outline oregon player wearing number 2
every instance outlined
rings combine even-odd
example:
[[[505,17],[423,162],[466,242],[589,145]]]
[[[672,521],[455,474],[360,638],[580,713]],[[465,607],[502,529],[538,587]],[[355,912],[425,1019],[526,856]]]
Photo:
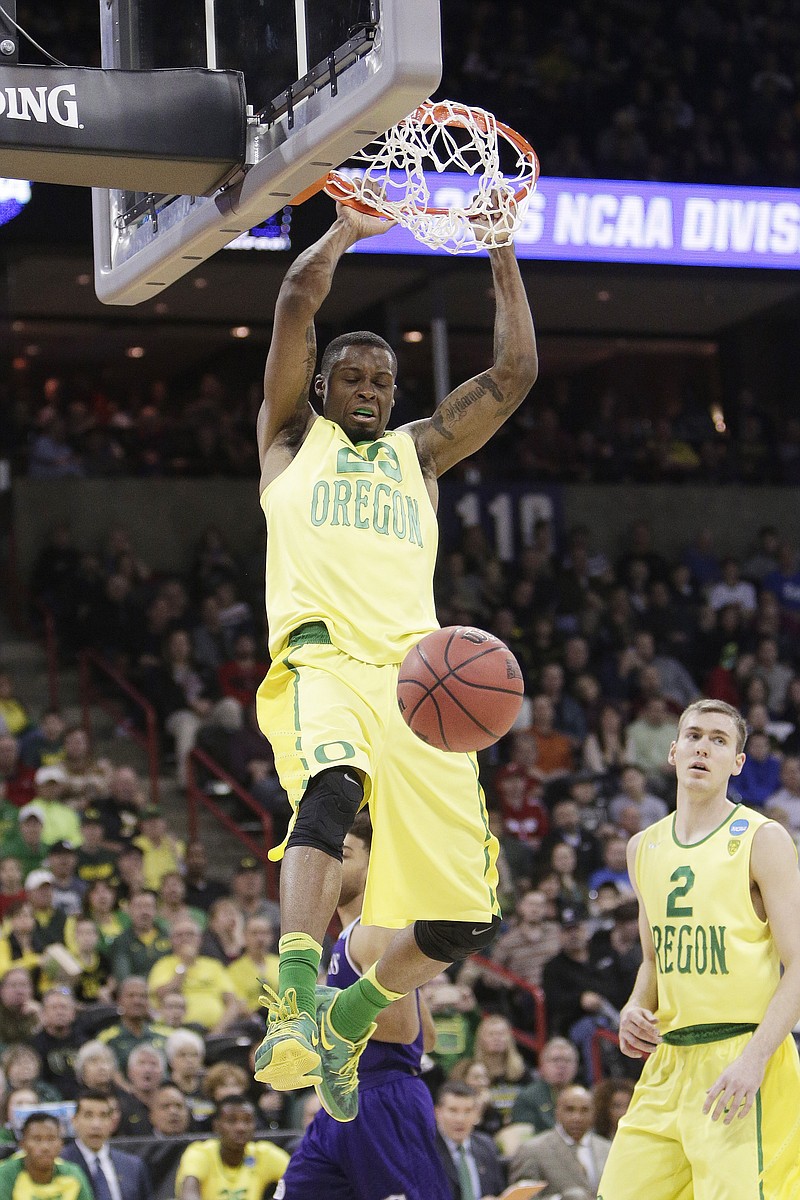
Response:
[[[628,865],[640,899],[640,928],[645,957],[632,995],[621,1016],[620,1046],[631,1058],[650,1054],[626,1116],[621,1120],[599,1188],[598,1200],[796,1200],[800,1197],[800,1062],[791,1032],[800,1017],[800,875],[794,843],[784,829],[755,811],[727,800],[727,783],[743,766],[746,725],[737,710],[718,700],[701,700],[685,709],[669,756],[677,775],[677,812],[631,838]]]
[[[428,746],[409,732],[395,700],[399,665],[408,651],[438,624],[433,603],[438,476],[481,447],[521,403],[537,376],[537,358],[532,318],[511,242],[489,251],[496,305],[493,365],[446,396],[431,417],[387,433],[395,395],[396,357],[387,342],[369,331],[344,335],[327,346],[317,376],[314,318],[330,289],[339,259],[357,240],[384,232],[391,224],[338,205],[335,223],[289,270],[278,296],[257,431],[261,463],[261,501],[267,523],[267,606],[272,666],[256,697],[259,721],[274,750],[276,767],[294,808],[287,841],[271,857],[282,857],[279,985],[277,994],[266,989],[267,1034],[256,1056],[256,1078],[284,1091],[314,1083],[326,1112],[342,1122],[356,1117],[357,1063],[381,1010],[439,973],[443,966],[490,944],[499,922],[495,839],[490,832],[474,755],[449,754]],[[339,897],[343,841],[361,805],[368,801],[374,830],[372,856],[364,903],[364,923],[399,930],[381,959],[350,987],[315,1000],[322,940]],[[322,417],[307,401],[312,378]]]

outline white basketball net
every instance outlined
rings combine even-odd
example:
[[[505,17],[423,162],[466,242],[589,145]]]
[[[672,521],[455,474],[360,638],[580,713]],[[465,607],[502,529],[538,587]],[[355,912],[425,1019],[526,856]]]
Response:
[[[498,123],[492,113],[451,101],[426,102],[406,118],[350,159],[356,166],[346,172],[331,172],[325,190],[343,203],[395,220],[427,246],[456,254],[484,251],[511,242],[522,221],[540,167],[533,149],[515,132]],[[465,204],[436,208],[425,172],[459,171],[475,180],[465,192]],[[516,153],[516,165],[500,170],[500,138]]]

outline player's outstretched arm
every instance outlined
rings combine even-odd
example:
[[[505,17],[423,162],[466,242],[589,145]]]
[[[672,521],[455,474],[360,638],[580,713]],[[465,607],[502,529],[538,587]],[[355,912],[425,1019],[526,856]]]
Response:
[[[315,414],[309,403],[309,391],[316,363],[316,340],[314,319],[330,290],[335,270],[342,255],[360,239],[382,232],[391,227],[391,222],[368,217],[337,204],[337,216],[329,230],[315,243],[300,255],[288,270],[280,289],[275,308],[272,337],[265,368],[264,385],[264,400],[258,415],[257,434],[260,457],[263,471],[270,448],[282,432],[313,420]]]
[[[791,1032],[800,1018],[800,924],[796,918],[800,907],[800,877],[795,846],[789,834],[776,823],[760,826],[754,837],[751,852],[750,876],[760,892],[767,918],[784,970],[777,988],[760,1024],[742,1053],[719,1077],[708,1093],[703,1110],[717,1120],[725,1113],[725,1123],[729,1124],[737,1117],[746,1116],[754,1102],[770,1057]]]
[[[421,462],[438,476],[483,446],[523,401],[535,382],[538,372],[538,360],[533,320],[512,242],[490,251],[496,306],[494,333],[494,363],[487,371],[469,380],[452,391],[439,405],[431,418],[408,425],[406,430],[415,440]]]
[[[619,1041],[622,1052],[631,1058],[640,1058],[656,1049],[661,1040],[655,1015],[657,1004],[657,977],[654,945],[644,906],[636,881],[636,855],[643,833],[638,833],[629,841],[627,849],[628,873],[639,903],[639,931],[643,954],[643,961],[639,969],[631,996],[620,1015]]]

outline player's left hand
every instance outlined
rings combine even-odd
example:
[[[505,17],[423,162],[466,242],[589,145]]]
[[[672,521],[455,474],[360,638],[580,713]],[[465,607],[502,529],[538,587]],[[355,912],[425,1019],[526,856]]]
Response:
[[[356,240],[361,240],[384,233],[395,226],[396,222],[391,219],[365,214],[341,202],[337,202],[336,209],[338,219],[350,227]]]
[[[506,245],[513,245],[513,238],[506,215],[499,209],[499,201],[500,195],[496,190],[489,194],[491,201],[496,207],[468,219],[474,233],[476,241],[480,244],[491,238],[495,246]]]
[[[707,1097],[703,1107],[704,1114],[711,1113],[712,1120],[717,1121],[724,1115],[724,1124],[730,1125],[736,1117],[742,1119],[749,1113],[763,1080],[765,1068],[763,1064],[742,1054],[724,1070],[707,1093]]]

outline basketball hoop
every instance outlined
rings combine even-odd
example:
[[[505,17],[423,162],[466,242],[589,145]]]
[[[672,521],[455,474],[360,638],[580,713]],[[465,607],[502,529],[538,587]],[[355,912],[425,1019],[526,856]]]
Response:
[[[511,241],[522,220],[540,171],[536,153],[524,138],[483,109],[451,101],[426,102],[352,158],[353,172],[330,171],[324,190],[336,200],[365,214],[394,219],[427,246],[453,253],[471,253],[490,249]],[[456,169],[475,179],[461,206],[436,207],[433,203],[425,169],[439,173]],[[507,168],[501,165],[501,148],[507,156],[509,146],[515,161]]]

